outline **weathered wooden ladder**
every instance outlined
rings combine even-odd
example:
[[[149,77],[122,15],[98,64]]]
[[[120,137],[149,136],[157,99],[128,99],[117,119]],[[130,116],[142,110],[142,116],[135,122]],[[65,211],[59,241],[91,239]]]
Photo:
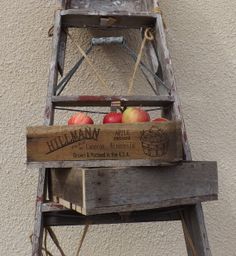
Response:
[[[162,115],[172,120],[180,120],[182,124],[182,138],[184,157],[181,164],[164,167],[157,167],[155,161],[143,160],[121,161],[111,160],[103,162],[103,167],[117,166],[131,170],[129,179],[136,179],[138,171],[144,180],[145,169],[154,174],[151,170],[155,169],[155,174],[157,179],[161,178],[165,195],[160,195],[158,202],[151,207],[123,208],[120,213],[118,208],[113,213],[82,215],[75,211],[66,209],[58,204],[52,202],[53,193],[51,187],[51,173],[53,168],[87,168],[88,173],[91,166],[87,161],[56,162],[51,165],[47,163],[40,165],[36,206],[34,234],[32,238],[33,244],[33,256],[42,256],[43,229],[48,226],[99,224],[145,222],[178,220],[182,221],[188,256],[211,256],[201,203],[203,201],[218,199],[216,162],[192,162],[191,155],[179,102],[170,55],[167,46],[164,26],[158,0],[134,1],[130,0],[118,1],[96,1],[88,1],[72,0],[70,1],[61,1],[61,6],[55,13],[53,32],[52,58],[50,68],[44,125],[49,126],[54,125],[54,113],[57,108],[83,106],[94,107],[109,107],[116,109],[116,103],[124,107],[131,106],[154,106],[163,107]],[[76,64],[68,74],[58,83],[59,73],[63,75],[67,39],[69,35],[67,30],[72,27],[79,28],[126,29],[139,29],[142,37],[146,28],[151,28],[155,39],[151,42],[147,42],[145,49],[150,61],[147,66],[141,61],[139,66],[152,86],[155,96],[60,96],[62,91],[83,60],[84,56]],[[128,48],[122,36],[112,38],[94,38],[90,47],[86,52],[87,56],[94,45],[116,43]],[[93,167],[93,172],[99,172],[102,176],[106,176],[106,170]],[[129,48],[128,50],[132,58],[136,61],[138,56]],[[157,195],[158,187],[153,187],[153,196]],[[122,5],[127,4],[129,10],[122,10]],[[149,177],[151,186],[155,186],[155,181]],[[99,167],[99,161],[94,161],[94,167]],[[176,186],[176,190],[168,192],[170,187]],[[157,171],[165,167],[166,171]],[[104,181],[100,177],[99,185]],[[129,175],[128,170],[124,175]],[[134,168],[139,166],[138,170]]]

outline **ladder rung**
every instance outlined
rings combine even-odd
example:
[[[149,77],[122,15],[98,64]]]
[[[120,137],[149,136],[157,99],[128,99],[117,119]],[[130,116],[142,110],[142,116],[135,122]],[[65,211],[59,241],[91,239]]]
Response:
[[[58,211],[62,211],[69,210],[65,208],[65,207],[58,203],[52,202],[47,202],[49,203],[44,203],[42,206],[42,212],[47,212]]]
[[[106,106],[110,107],[112,102],[116,101],[120,101],[121,102],[121,106],[162,106],[166,107],[171,105],[174,101],[174,98],[171,96],[104,96],[106,95],[100,96],[87,96],[83,95],[85,96],[53,96],[52,99],[54,106],[93,106],[106,107]]]
[[[102,167],[106,168],[107,167],[112,167],[116,166],[123,167],[134,167],[147,166],[151,167],[166,166],[174,165],[179,163],[179,161],[167,162],[160,162],[159,160],[141,159],[136,159],[132,160],[128,159],[130,160],[107,160],[103,161],[99,160],[93,160],[87,161],[89,160],[67,161],[48,161],[28,162],[28,166],[35,168],[85,168]]]
[[[119,213],[103,214],[88,216],[83,215],[76,212],[72,210],[63,211],[59,212],[44,212],[44,226],[53,226],[76,225],[84,225],[88,223],[93,224],[108,224],[131,223],[145,222],[162,221],[173,221],[180,220],[180,211],[184,209],[184,208],[189,206],[178,206],[176,207],[172,207],[161,209],[147,210],[143,211],[139,211],[127,213]]]
[[[115,12],[89,12],[83,11],[76,9],[65,10],[61,11],[62,19],[62,25],[66,27],[101,27],[124,28],[134,28],[153,27],[155,26],[156,18],[155,14],[142,13],[128,14],[125,12],[113,13]]]

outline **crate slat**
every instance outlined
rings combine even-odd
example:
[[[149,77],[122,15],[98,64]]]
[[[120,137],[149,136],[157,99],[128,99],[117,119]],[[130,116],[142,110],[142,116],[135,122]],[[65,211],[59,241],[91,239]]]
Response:
[[[40,163],[47,163],[53,161],[59,162],[66,161],[101,160],[101,165],[108,160],[131,160],[135,159],[152,160],[158,160],[160,163],[175,162],[182,160],[181,122],[170,122],[158,123],[146,122],[148,123],[124,124],[88,125],[62,126],[49,126],[29,127],[27,130],[27,162]]]
[[[161,167],[117,168],[97,168],[83,169],[73,168],[69,170],[59,169],[54,170],[52,174],[54,200],[66,207],[77,211],[83,214],[88,215],[116,212],[124,212],[151,209],[181,205],[193,204],[199,202],[212,200],[216,200],[218,192],[217,169],[216,162],[184,162],[175,166]]]
[[[137,29],[149,27],[155,27],[155,14],[150,14],[140,13],[130,14],[126,12],[121,12],[117,13],[117,12],[88,11],[84,10],[71,9],[62,11],[61,10],[62,20],[62,25],[65,27],[75,27],[82,28],[87,27],[102,28],[100,27],[109,28],[130,28]]]

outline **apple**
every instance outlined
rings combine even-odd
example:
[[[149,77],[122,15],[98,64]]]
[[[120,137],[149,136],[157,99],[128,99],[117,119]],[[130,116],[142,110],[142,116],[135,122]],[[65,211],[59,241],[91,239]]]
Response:
[[[115,112],[111,112],[107,114],[106,114],[103,119],[103,124],[112,123],[121,123],[122,121],[122,113]]]
[[[170,121],[168,119],[161,117],[159,118],[155,118],[157,119],[152,120],[152,122],[161,123],[161,122],[165,122]]]
[[[144,122],[148,122],[150,121],[150,117],[148,113],[140,108],[134,107],[129,107],[123,112],[122,119],[122,123],[129,123]]]
[[[90,117],[85,114],[81,112],[79,112],[75,114],[71,116],[71,117],[68,121],[68,125],[79,125],[92,124],[94,123],[92,119]]]

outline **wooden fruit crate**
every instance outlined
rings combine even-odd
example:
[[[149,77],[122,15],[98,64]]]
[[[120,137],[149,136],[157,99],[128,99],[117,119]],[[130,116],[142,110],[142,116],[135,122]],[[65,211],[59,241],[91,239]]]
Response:
[[[159,163],[170,163],[182,161],[181,122],[176,122],[154,123],[125,124],[88,125],[80,126],[71,126],[29,127],[27,130],[27,162],[32,164],[36,163],[40,164],[44,163],[44,167],[73,167],[72,162],[83,161],[82,166],[89,167],[107,166],[103,163],[108,160],[148,160],[146,164],[152,165],[152,160]],[[116,167],[121,165],[114,165],[114,161],[110,163]],[[130,165],[135,163],[124,163]]]
[[[217,199],[218,190],[217,171],[216,162],[183,162],[175,166],[157,167],[121,168],[93,168],[81,169],[77,168],[67,169],[56,169],[52,171],[52,190],[54,202],[59,203],[66,207],[74,210],[85,215],[90,215],[117,212],[125,212],[152,209],[179,205],[194,204],[198,202],[213,200]]]

